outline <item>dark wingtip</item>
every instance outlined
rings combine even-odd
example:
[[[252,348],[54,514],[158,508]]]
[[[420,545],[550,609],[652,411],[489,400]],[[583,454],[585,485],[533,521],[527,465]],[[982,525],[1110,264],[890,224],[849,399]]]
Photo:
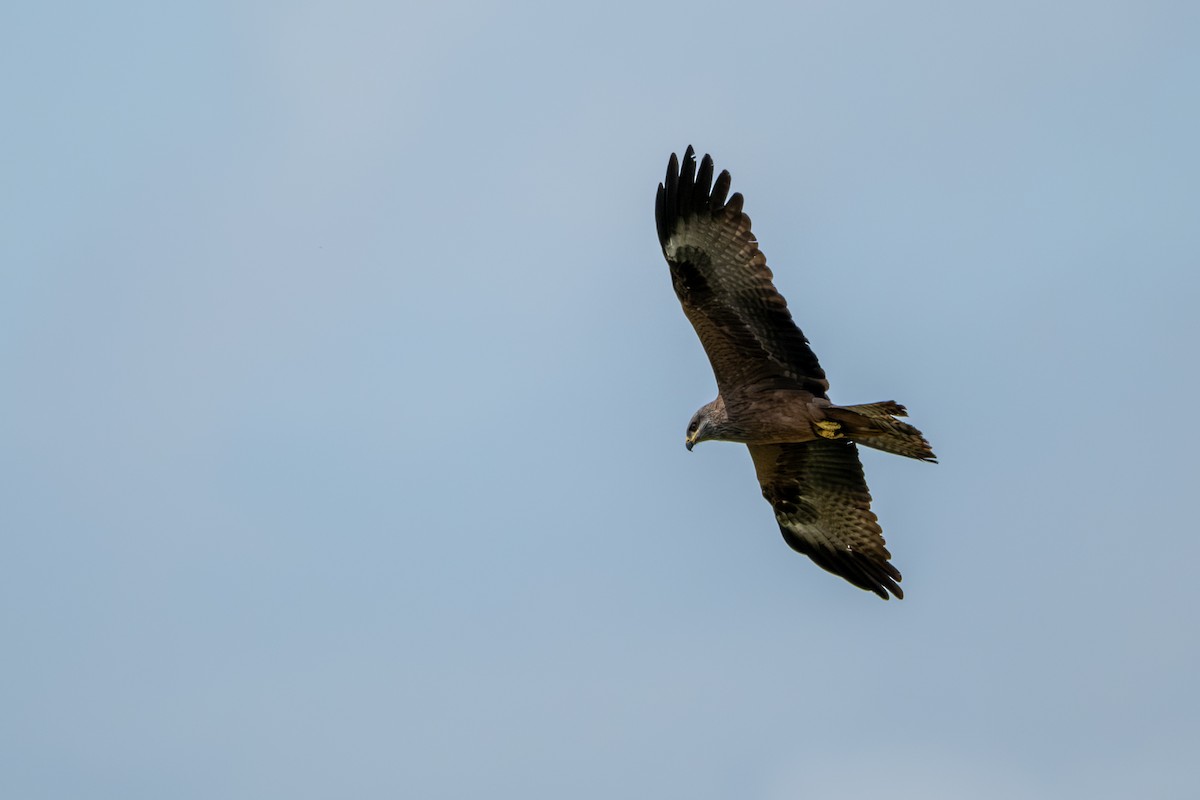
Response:
[[[710,196],[714,165],[711,156],[705,155],[701,161],[695,182],[697,202],[704,208],[709,208],[711,200]]]
[[[728,170],[723,170],[718,176],[712,190],[710,198],[710,207],[714,209],[724,207],[731,183],[731,176]]]
[[[694,189],[697,164],[693,150],[689,145],[684,158],[680,172],[679,183],[679,213],[684,216],[694,213],[696,196]]]
[[[702,212],[715,212],[725,207],[731,180],[729,171],[722,171],[713,182],[715,166],[710,155],[705,154],[698,164],[694,146],[688,145],[681,160],[674,152],[670,157],[664,182],[660,184],[656,202],[656,221],[660,244],[665,247],[669,236],[680,220]],[[737,200],[740,212],[740,195],[735,195],[730,201]]]
[[[889,563],[885,562],[881,565],[883,569],[870,568],[863,570],[864,576],[871,585],[857,584],[862,588],[872,591],[886,601],[890,599],[889,593],[900,601],[904,598],[904,593],[898,582],[901,578],[899,572]]]
[[[676,154],[672,153],[668,165],[665,180],[665,187],[668,198],[672,199],[676,198],[678,194],[677,190],[679,177],[679,162]]]
[[[666,195],[666,191],[664,185],[660,182],[656,195],[655,215],[657,231],[660,242],[664,248],[669,232],[666,227],[667,223],[667,217],[665,205]]]
[[[890,576],[884,575],[872,576],[874,579],[874,585],[865,588],[879,596],[886,601],[890,599],[889,592],[898,600],[904,599],[904,593],[901,587],[897,584],[898,577],[894,579]]]
[[[676,154],[672,153],[668,165],[664,181],[659,185],[656,200],[656,224],[661,246],[665,248],[671,230],[679,213],[678,205],[679,193],[678,187],[679,177],[679,162]]]
[[[897,599],[903,599],[904,594],[899,584],[903,577],[898,569],[887,560],[879,560],[854,551],[840,551],[814,545],[800,537],[781,524],[780,530],[786,543],[794,550],[807,556],[822,569],[840,577],[856,587],[873,593],[885,600],[890,600],[892,595]],[[890,560],[890,554],[884,552],[885,557]]]

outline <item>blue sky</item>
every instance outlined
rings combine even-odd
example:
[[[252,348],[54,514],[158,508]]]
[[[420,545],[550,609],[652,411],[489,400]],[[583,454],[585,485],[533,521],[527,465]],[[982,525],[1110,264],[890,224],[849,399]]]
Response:
[[[1194,509],[1200,237],[1200,12],[1190,3],[432,4],[425,3],[25,4],[0,11],[0,76],[6,119],[0,186],[0,532],[0,633],[6,646],[0,730],[0,794],[26,798],[615,797],[1184,798],[1197,786],[1200,637],[1190,583],[1199,554]],[[942,459],[936,467],[867,451],[866,472],[907,597],[887,604],[819,570],[783,545],[742,446],[682,447],[685,423],[716,391],[705,357],[674,297],[653,229],[653,196],[670,154],[692,144],[732,173],[781,290],[828,372],[836,402],[903,401]]]

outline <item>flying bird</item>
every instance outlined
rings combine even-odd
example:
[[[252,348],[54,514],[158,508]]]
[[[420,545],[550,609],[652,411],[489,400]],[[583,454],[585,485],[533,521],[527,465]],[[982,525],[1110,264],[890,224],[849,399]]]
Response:
[[[676,293],[708,356],[719,388],[717,398],[699,409],[688,424],[685,445],[689,451],[699,442],[711,440],[744,443],[749,449],[765,499],[771,504],[785,542],[821,567],[884,599],[903,598],[900,573],[892,564],[871,500],[855,443],[923,461],[937,461],[927,441],[917,428],[897,418],[907,416],[904,406],[892,401],[846,406],[832,404],[827,394],[829,382],[806,338],[794,322],[754,236],[739,192],[727,197],[732,180],[724,170],[713,181],[714,161],[706,154],[697,167],[694,149],[688,146],[681,166],[675,154],[670,157],[665,182],[658,185],[656,205],[657,232]]]

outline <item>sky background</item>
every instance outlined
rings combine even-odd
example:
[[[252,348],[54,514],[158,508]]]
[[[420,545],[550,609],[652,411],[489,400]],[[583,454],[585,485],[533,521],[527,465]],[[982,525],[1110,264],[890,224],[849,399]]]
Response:
[[[0,795],[13,798],[822,798],[1191,798],[1200,779],[1200,634],[1193,586],[1200,550],[1195,521],[1200,269],[1200,7],[1193,3],[351,3],[8,3],[0,13],[0,76],[5,142],[0,161]],[[684,451],[685,423],[716,391],[706,359],[674,296],[654,231],[653,198],[670,154],[691,144],[731,171],[782,292],[829,374],[835,402],[903,401],[942,459],[936,466],[864,451],[866,473],[908,599],[886,603],[828,574],[784,546],[744,447],[715,443]]]

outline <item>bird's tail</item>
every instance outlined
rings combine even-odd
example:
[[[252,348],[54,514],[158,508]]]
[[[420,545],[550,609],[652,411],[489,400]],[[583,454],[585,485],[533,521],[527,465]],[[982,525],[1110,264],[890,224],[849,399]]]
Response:
[[[924,461],[936,462],[936,457],[923,435],[916,427],[896,418],[907,416],[905,407],[891,400],[876,403],[848,406],[832,406],[826,410],[826,415],[842,425],[846,436],[865,446]]]

